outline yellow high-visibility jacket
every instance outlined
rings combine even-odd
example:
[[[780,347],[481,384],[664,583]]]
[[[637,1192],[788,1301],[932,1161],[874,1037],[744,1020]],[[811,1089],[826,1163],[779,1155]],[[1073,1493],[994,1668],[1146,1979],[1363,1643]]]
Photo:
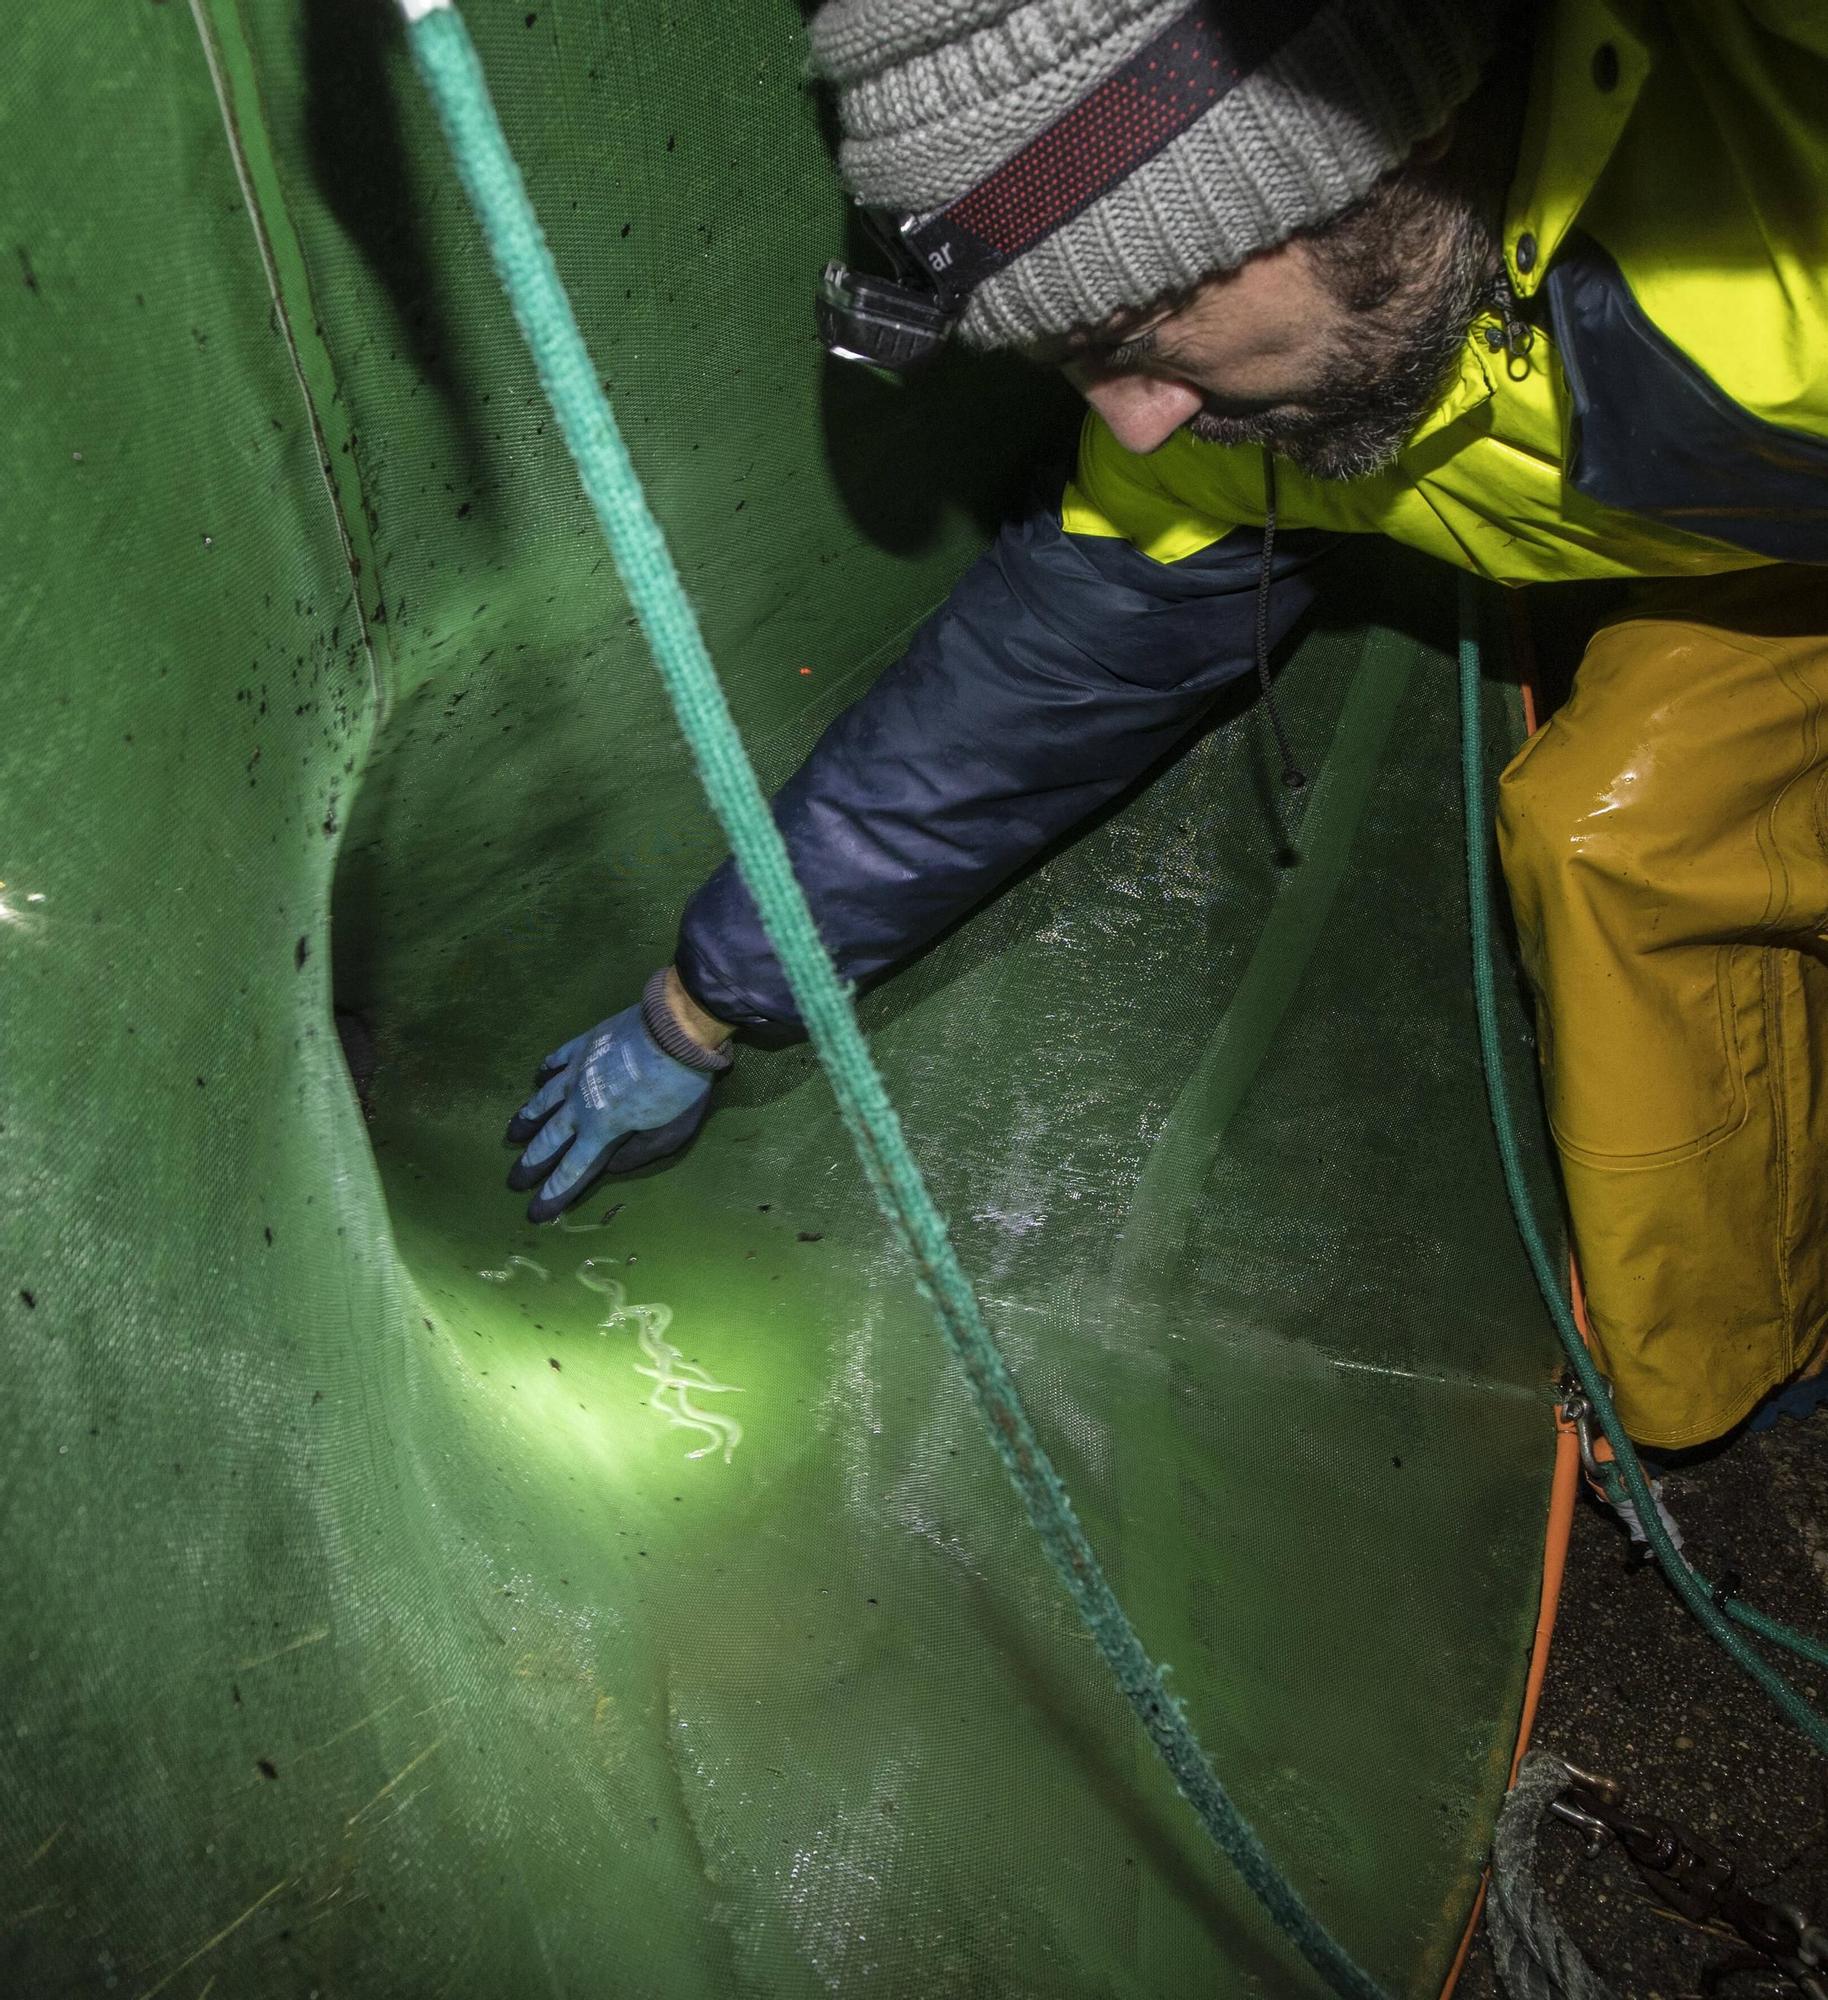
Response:
[[[1391,469],[1361,482],[1321,482],[1278,468],[1279,514],[1293,525],[1382,534],[1507,583],[1715,571],[1769,559],[1828,563],[1828,0],[1673,0],[1660,8],[1559,0],[1542,17],[1519,165],[1507,205],[1503,241],[1510,279],[1536,328],[1525,366],[1508,369],[1491,319],[1475,327],[1454,380]],[[1255,449],[1205,446],[1182,432],[1148,458],[1126,453],[1096,419],[1087,424],[1063,523],[1073,533],[1123,537],[1163,563],[1181,560],[1263,514],[1263,467]]]
[[[1828,0],[1549,0],[1538,23],[1522,141],[1503,232],[1510,279],[1535,330],[1523,367],[1490,344],[1496,321],[1473,326],[1455,377],[1391,469],[1360,482],[1324,483],[1279,466],[1273,627],[1285,631],[1310,599],[1312,559],[1335,534],[1376,532],[1506,583],[1716,572],[1774,561],[1828,563]],[[1041,847],[1116,794],[1196,723],[1218,687],[1251,667],[1264,500],[1263,454],[1177,435],[1151,456],[1127,454],[1093,417],[1062,503],[1006,530],[873,690],[835,722],[776,804],[795,864],[842,970],[855,979],[884,971],[936,933]],[[693,898],[680,936],[680,972],[700,1004],[731,1022],[791,1021],[793,1008],[739,879],[726,867]]]

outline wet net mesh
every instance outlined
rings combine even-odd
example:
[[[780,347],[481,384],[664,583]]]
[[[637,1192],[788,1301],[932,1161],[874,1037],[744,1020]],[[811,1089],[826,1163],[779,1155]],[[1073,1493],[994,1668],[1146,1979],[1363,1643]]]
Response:
[[[387,14],[368,0],[69,1],[24,9],[1,90],[13,276],[0,332],[13,475],[1,510],[11,725],[1,750],[6,1372],[2,1986],[26,1994],[1135,1996],[1312,1990],[1172,1795],[1031,1539],[854,1166],[828,1092],[804,1049],[748,1050],[685,1163],[605,1190],[563,1231],[524,1227],[499,1134],[539,1054],[633,996],[719,845]],[[1243,1807],[1330,1927],[1395,1992],[1432,1994],[1457,1941],[1511,1750],[1535,1598],[1549,1455],[1550,1342],[1513,1237],[1486,1127],[1463,945],[1447,578],[1375,557],[1339,566],[1329,612],[1281,676],[1308,793],[1281,796],[1262,718],[1245,708],[865,1003],[883,1068],[1030,1404],[1120,1593]],[[764,777],[777,781],[937,599],[1072,417],[1027,375],[964,362],[909,390],[822,365],[809,335],[809,282],[846,231],[792,10],[564,4],[470,12],[516,152]]]

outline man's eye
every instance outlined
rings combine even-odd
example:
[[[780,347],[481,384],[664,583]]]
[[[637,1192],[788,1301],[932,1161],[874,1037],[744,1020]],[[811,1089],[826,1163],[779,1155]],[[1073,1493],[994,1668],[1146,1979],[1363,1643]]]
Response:
[[[1135,367],[1146,360],[1162,361],[1157,334],[1151,329],[1131,339],[1097,352],[1090,357],[1090,366],[1101,372],[1116,372]]]

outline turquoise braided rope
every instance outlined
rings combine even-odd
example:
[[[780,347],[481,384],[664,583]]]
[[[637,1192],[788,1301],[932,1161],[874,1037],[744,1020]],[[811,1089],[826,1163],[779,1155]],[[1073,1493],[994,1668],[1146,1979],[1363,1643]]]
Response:
[[[1491,1115],[1509,1197],[1529,1261],[1571,1367],[1614,1452],[1615,1460],[1606,1477],[1611,1499],[1629,1496],[1661,1568],[1685,1605],[1818,1751],[1828,1755],[1828,1722],[1740,1637],[1720,1608],[1716,1592],[1676,1548],[1663,1524],[1633,1445],[1619,1423],[1605,1384],[1585,1345],[1533,1211],[1505,1080],[1497,1008],[1490,869],[1485,837],[1486,815],[1477,584],[1463,575],[1459,595],[1459,669],[1469,908],[1476,1010]],[[1828,1649],[1745,1606],[1731,1614],[1762,1636],[1818,1663],[1828,1663]]]
[[[853,1011],[823,945],[728,707],[660,529],[650,512],[495,113],[473,44],[455,10],[440,5],[410,27],[413,56],[439,113],[459,174],[693,756],[701,783],[731,843],[883,1213],[904,1248],[1035,1530],[1118,1684],[1205,1829],[1270,1915],[1336,1994],[1355,2000],[1380,2000],[1379,1990],[1313,1916],[1230,1798],[1109,1585],[1060,1480],[1035,1433],[908,1145]]]

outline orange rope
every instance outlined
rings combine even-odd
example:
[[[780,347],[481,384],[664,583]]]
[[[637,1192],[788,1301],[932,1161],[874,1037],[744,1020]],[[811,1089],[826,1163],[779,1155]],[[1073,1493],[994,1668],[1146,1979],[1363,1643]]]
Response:
[[[1509,1781],[1513,1785],[1530,1740],[1549,1661],[1580,1478],[1580,1457],[1575,1429],[1558,1407],[1556,1413],[1556,1452],[1549,1503],[1539,1605]],[[1466,1963],[1483,1910],[1489,1870],[1484,1873],[1461,1942],[1442,1989],[1442,2000],[1449,2000]]]
[[[1556,1451],[1549,1502],[1538,1612],[1509,1780],[1514,1785],[1538,1712],[1555,1627],[1581,1473],[1578,1441],[1574,1426],[1556,1406]],[[1540,725],[1527,614],[1519,592],[1511,600],[1514,654],[1523,664],[1520,686],[1526,733],[1533,736]],[[1443,1987],[1440,2000],[1449,2000],[1467,1961],[1483,1911],[1490,1869],[1483,1873],[1461,1942]],[[1569,1258],[1573,1310],[1583,1338],[1592,1343],[1578,1266]]]

